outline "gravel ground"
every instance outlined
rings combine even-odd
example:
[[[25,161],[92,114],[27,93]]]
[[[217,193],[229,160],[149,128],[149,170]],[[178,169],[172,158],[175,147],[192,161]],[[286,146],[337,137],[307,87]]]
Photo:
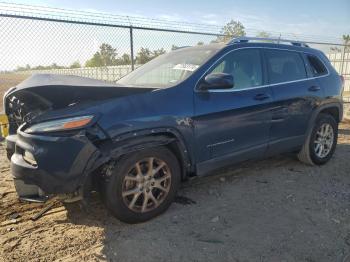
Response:
[[[300,261],[312,262],[331,261],[337,262],[350,261],[350,124],[342,124],[340,128],[339,142],[334,158],[323,167],[311,167],[303,165],[290,155],[247,163],[221,171],[216,172],[210,176],[197,178],[184,183],[175,202],[166,213],[146,223],[135,225],[123,224],[108,214],[97,196],[94,197],[89,210],[82,210],[78,204],[63,205],[58,204],[39,220],[31,222],[30,217],[42,208],[42,204],[21,203],[17,200],[9,170],[9,165],[2,146],[0,152],[0,260],[9,261],[191,261]]]

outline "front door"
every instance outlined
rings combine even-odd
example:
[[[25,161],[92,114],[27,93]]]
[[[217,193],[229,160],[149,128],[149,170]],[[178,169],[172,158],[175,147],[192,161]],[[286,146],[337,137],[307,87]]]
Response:
[[[229,163],[243,160],[247,158],[256,157],[262,155],[267,147],[271,117],[271,112],[270,105],[272,100],[269,88],[263,84],[265,83],[262,62],[262,55],[260,49],[246,48],[231,51],[215,64],[203,77],[211,73],[215,73],[222,72],[232,74],[234,78],[234,87],[231,89],[219,89],[195,92],[195,115],[194,119],[196,143],[196,152],[197,162],[213,162],[222,159],[227,159]]]

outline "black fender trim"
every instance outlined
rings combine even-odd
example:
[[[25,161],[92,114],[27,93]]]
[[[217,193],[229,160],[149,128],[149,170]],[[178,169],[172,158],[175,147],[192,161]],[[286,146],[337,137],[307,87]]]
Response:
[[[324,104],[318,107],[313,111],[309,122],[308,130],[308,134],[309,132],[315,122],[317,117],[320,113],[322,111],[326,109],[333,108],[337,108],[339,113],[339,122],[341,122],[343,117],[343,104],[339,102],[332,102],[330,103]]]
[[[123,134],[108,141],[99,146],[99,149],[103,156],[97,161],[98,165],[94,165],[96,168],[102,164],[106,163],[113,160],[117,160],[121,156],[125,154],[134,152],[148,148],[160,146],[165,146],[176,142],[177,149],[178,149],[176,153],[182,167],[182,175],[184,179],[187,174],[194,171],[193,159],[190,154],[180,132],[173,128],[157,128],[153,129],[145,129]]]
[[[337,108],[339,113],[339,122],[341,122],[343,117],[343,104],[340,102],[332,102],[330,103],[324,104],[316,108],[312,113],[308,126],[307,131],[305,135],[305,140],[308,139],[308,135],[309,136],[314,125],[317,117],[320,113],[322,111],[326,109],[335,108]]]

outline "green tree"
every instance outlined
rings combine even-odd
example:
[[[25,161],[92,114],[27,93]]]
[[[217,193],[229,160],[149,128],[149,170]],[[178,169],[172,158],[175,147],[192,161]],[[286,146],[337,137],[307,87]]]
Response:
[[[233,38],[244,36],[246,35],[245,28],[243,24],[241,22],[232,20],[224,26],[221,31],[221,34],[223,34],[223,36],[218,36],[215,42],[226,42],[232,39]]]
[[[68,67],[58,65],[57,63],[53,63],[50,65],[46,66],[40,65],[33,67],[32,67],[28,64],[24,67],[18,66],[16,70],[17,71],[34,70],[43,70],[60,69],[64,69]]]
[[[136,57],[136,61],[138,64],[142,64],[146,63],[156,57],[165,53],[166,53],[166,50],[163,48],[162,48],[152,51],[148,48],[144,48],[142,46],[139,52],[138,52]]]
[[[173,51],[179,48],[179,47],[173,44],[171,48],[172,52]]]
[[[72,63],[72,64],[68,67],[72,69],[75,68],[81,68],[81,63],[80,65],[79,61],[76,61]]]
[[[100,50],[94,54],[92,58],[90,60],[86,61],[85,66],[88,67],[94,67],[109,66],[116,65],[117,63],[117,53],[115,48],[114,48],[110,45],[106,43],[104,43],[100,46]]]
[[[31,70],[31,66],[28,64],[27,63],[25,67],[19,66],[16,67],[18,68],[14,71],[22,71]]]
[[[138,64],[142,64],[146,63],[152,59],[152,53],[150,49],[141,47],[140,51],[138,52],[136,57],[136,61]]]
[[[131,58],[129,54],[124,53],[121,57],[122,58],[117,59],[119,60],[118,64],[121,65],[127,65],[131,64]]]
[[[85,66],[86,67],[98,67],[102,66],[102,61],[101,56],[99,52],[98,52],[94,54],[92,58],[86,61]]]
[[[272,37],[271,34],[265,31],[260,31],[256,36],[256,37],[261,38],[270,38]],[[273,40],[268,40],[266,42],[274,43],[273,42],[275,41]]]
[[[63,69],[66,67],[57,65],[57,63],[53,63],[53,64],[50,65],[52,66],[48,66],[48,69]]]
[[[271,36],[268,32],[264,31],[260,31],[256,36],[256,37],[263,38],[270,38]]]
[[[155,50],[154,50],[152,54],[152,59],[158,56],[166,53],[165,49],[163,48]]]
[[[125,53],[121,56],[122,57],[117,58],[116,65],[130,65],[131,63],[131,58],[129,54]]]

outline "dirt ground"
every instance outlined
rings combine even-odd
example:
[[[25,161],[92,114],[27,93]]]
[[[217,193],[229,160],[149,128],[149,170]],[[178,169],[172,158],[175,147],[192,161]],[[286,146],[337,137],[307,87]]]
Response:
[[[108,213],[96,195],[89,209],[84,211],[78,204],[63,205],[58,204],[42,218],[34,222],[29,219],[42,208],[42,204],[21,203],[17,200],[9,170],[9,165],[2,146],[0,150],[0,260],[7,261],[238,261],[302,261],[311,262],[332,261],[337,262],[350,261],[350,124],[342,124],[340,128],[339,143],[333,159],[323,167],[312,167],[301,164],[292,155],[282,156],[260,161],[246,163],[218,172],[206,177],[196,178],[184,183],[175,202],[166,213],[148,222],[135,225],[122,224]]]

